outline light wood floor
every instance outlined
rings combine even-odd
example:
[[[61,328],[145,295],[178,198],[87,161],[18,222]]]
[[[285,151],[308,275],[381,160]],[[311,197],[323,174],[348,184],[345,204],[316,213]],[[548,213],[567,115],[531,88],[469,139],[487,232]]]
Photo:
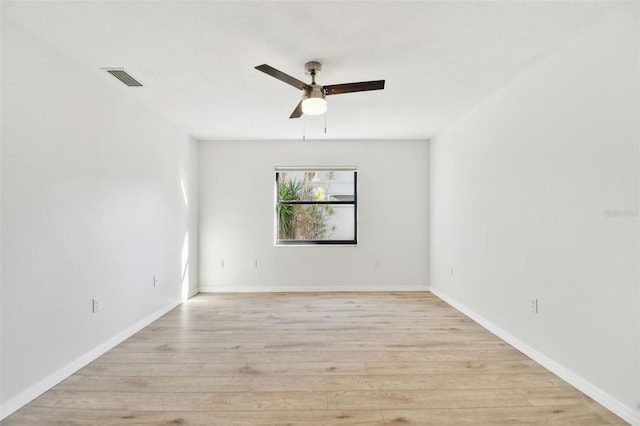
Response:
[[[380,425],[384,424],[457,425],[507,425],[522,424],[605,425],[626,423],[431,294],[425,293],[309,293],[301,294],[200,294],[160,319],[6,419],[2,425],[98,424],[317,425]]]

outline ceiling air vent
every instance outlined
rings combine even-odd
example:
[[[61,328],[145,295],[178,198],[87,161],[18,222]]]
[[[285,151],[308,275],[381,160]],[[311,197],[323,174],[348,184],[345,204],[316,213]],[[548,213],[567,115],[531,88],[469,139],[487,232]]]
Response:
[[[125,71],[122,69],[106,69],[106,71],[115,77],[119,80],[126,85],[130,87],[140,87],[143,85],[135,79]]]

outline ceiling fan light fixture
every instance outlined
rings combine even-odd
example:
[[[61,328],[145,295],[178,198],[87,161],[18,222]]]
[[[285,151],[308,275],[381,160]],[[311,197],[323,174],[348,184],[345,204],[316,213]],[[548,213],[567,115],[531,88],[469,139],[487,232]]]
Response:
[[[302,112],[307,115],[320,115],[326,113],[327,109],[327,104],[324,93],[321,86],[317,85],[313,85],[310,90],[306,91],[303,96],[302,107]]]

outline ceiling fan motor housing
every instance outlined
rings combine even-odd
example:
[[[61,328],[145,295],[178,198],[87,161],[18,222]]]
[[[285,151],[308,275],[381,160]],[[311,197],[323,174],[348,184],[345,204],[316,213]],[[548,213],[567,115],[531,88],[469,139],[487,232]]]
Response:
[[[311,84],[308,89],[304,91],[303,98],[303,99],[316,98],[325,98],[325,93],[322,86],[321,86],[317,84]]]

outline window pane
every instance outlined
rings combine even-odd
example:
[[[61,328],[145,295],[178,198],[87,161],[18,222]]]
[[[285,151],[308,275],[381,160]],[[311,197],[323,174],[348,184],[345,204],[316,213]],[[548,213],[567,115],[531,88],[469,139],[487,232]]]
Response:
[[[279,200],[286,201],[294,200],[307,201],[354,201],[354,171],[311,171],[294,171],[278,172],[279,189],[278,194]]]
[[[356,237],[355,232],[355,207],[352,205],[328,205],[331,209],[332,213],[328,218],[326,224],[329,236],[327,239],[334,240],[349,240],[353,241]]]
[[[355,207],[351,205],[334,205],[330,204],[320,205],[295,205],[281,204],[279,214],[280,223],[279,240],[323,240],[330,241],[347,240],[351,241],[355,240]]]

